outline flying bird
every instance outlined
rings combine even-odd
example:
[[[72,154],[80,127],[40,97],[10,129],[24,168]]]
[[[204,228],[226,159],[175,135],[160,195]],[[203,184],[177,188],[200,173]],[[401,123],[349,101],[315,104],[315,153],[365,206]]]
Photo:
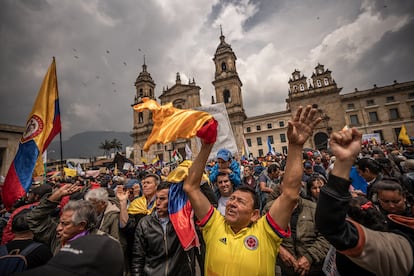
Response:
[[[115,82],[112,82],[112,85],[115,85]]]
[[[127,66],[127,64],[124,60],[123,64],[126,66]]]
[[[76,55],[73,57],[77,59],[80,57]]]
[[[109,54],[111,52],[109,50],[105,50],[107,51],[105,52]]]

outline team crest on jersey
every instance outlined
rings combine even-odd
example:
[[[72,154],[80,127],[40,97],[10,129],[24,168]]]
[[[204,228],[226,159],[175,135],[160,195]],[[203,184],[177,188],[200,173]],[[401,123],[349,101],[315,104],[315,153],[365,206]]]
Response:
[[[35,115],[32,115],[32,116],[28,121],[26,125],[26,129],[22,136],[21,142],[23,143],[34,138],[40,134],[43,130],[44,126],[44,124],[42,120],[39,116]]]
[[[247,249],[252,250],[256,250],[258,247],[259,243],[257,237],[252,235],[248,235],[244,240],[244,245]]]

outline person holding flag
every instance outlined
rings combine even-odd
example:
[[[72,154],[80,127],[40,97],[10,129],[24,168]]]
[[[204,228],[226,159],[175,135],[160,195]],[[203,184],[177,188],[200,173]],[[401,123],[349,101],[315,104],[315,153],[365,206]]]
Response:
[[[42,155],[53,139],[61,130],[58,90],[55,59],[54,58],[44,79],[31,113],[28,118],[26,125],[26,129],[23,134],[19,144],[18,150],[6,176],[2,191],[2,198],[6,208],[10,209],[17,200],[28,192],[32,183],[32,174],[41,175],[44,170],[43,165]]]

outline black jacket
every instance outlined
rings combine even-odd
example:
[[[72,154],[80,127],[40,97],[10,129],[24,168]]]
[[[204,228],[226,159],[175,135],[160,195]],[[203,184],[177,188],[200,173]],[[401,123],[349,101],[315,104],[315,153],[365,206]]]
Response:
[[[132,250],[132,256],[131,271],[132,275],[195,275],[195,261],[194,248],[188,251],[184,251],[173,227],[169,220],[166,226],[166,232],[164,233],[161,223],[156,213],[156,211],[141,219],[138,224],[136,229],[134,242]]]

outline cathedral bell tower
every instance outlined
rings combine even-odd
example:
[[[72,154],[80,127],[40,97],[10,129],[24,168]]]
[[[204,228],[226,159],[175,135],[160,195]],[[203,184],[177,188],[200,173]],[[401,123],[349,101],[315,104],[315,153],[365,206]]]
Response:
[[[225,42],[225,38],[221,30],[220,43],[216,50],[213,60],[215,64],[215,80],[211,83],[215,86],[216,103],[225,103],[225,104],[232,128],[234,136],[235,137],[239,156],[241,156],[241,150],[243,146],[243,123],[246,118],[246,115],[243,106],[242,93],[241,91],[242,83],[238,75],[236,68],[236,61],[237,59],[230,45]]]
[[[142,148],[150,134],[152,130],[152,113],[147,110],[142,111],[144,112],[139,112],[133,111],[133,122],[134,124],[132,133],[134,148],[134,162],[135,164],[139,163],[141,159],[144,155]],[[136,94],[134,98],[134,102],[133,106],[138,103],[141,102],[143,97],[148,97],[151,99],[155,100],[155,87],[156,85],[151,76],[147,71],[147,66],[144,58],[144,63],[142,66],[142,70],[139,74],[134,84],[136,88]]]
[[[328,148],[328,139],[333,129],[341,129],[345,124],[343,106],[337,103],[341,103],[340,92],[342,88],[338,88],[330,70],[324,68],[324,65],[318,63],[310,79],[305,76],[297,69],[294,70],[291,77],[288,82],[289,84],[289,96],[286,100],[288,107],[292,114],[295,114],[299,106],[311,105],[318,110],[318,116],[322,117],[322,121],[315,129],[313,139],[308,140],[306,146],[320,150]]]

